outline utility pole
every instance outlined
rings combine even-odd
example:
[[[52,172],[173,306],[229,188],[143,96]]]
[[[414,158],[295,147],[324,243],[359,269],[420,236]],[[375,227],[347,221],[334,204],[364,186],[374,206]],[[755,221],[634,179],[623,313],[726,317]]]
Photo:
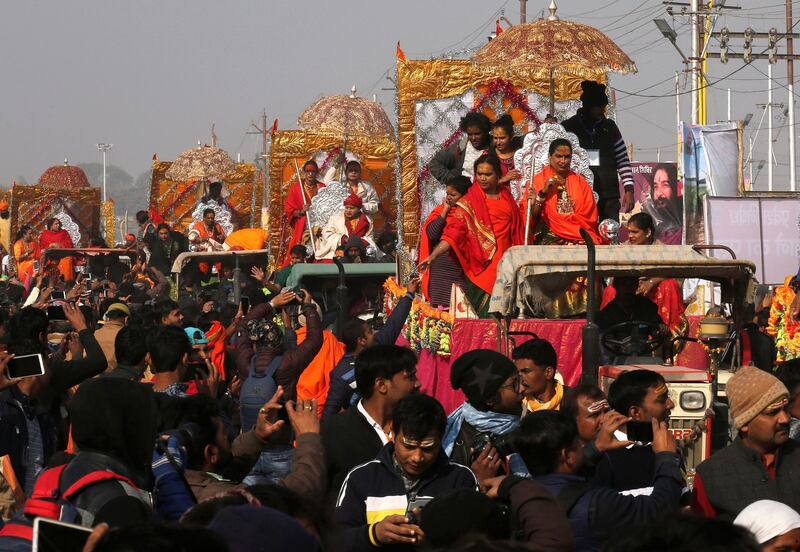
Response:
[[[215,133],[215,122],[212,122],[211,129],[211,143],[212,147],[216,147],[217,145],[217,137]]]
[[[772,66],[771,62],[768,66],[768,101],[767,105],[768,133],[768,191],[773,192],[773,132],[773,114],[772,110],[773,104],[772,81]]]
[[[113,144],[107,143],[98,143],[97,146],[98,150],[102,152],[103,162],[103,181],[102,192],[103,202],[107,201],[106,184],[106,157],[107,153],[113,146]]]
[[[526,23],[526,6],[527,0],[520,0],[520,23],[522,24]]]
[[[262,162],[261,166],[262,186],[264,191],[266,192],[267,182],[267,149],[269,129],[267,127],[267,118],[266,111],[263,109],[261,119],[261,127],[251,122],[251,126],[255,131],[248,131],[247,134],[260,134],[262,139],[262,149],[260,157]]]
[[[675,75],[675,86],[676,108],[676,120],[677,142],[677,152],[676,157],[678,165],[678,169],[680,172],[682,142],[681,123],[680,89],[679,78],[680,73],[676,70]]]
[[[691,0],[691,13],[690,17],[691,25],[691,54],[690,58],[691,80],[691,124],[696,126],[699,122],[699,92],[701,79],[700,78],[699,54],[700,28],[699,0]]]
[[[796,151],[795,138],[796,130],[794,126],[794,100],[793,85],[794,81],[793,64],[793,38],[791,33],[793,28],[792,5],[792,0],[786,0],[786,42],[788,93],[788,113],[789,135],[789,153],[790,191],[796,191]]]

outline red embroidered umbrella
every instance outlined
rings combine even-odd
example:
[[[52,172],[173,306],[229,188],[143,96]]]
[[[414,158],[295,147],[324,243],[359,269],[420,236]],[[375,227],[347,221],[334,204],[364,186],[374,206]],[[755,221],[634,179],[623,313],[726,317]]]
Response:
[[[235,164],[226,151],[218,147],[197,145],[198,147],[187,150],[180,154],[164,174],[168,179],[178,182],[186,182],[202,180],[211,180],[215,179],[222,180],[234,173],[236,169]]]
[[[57,165],[49,168],[43,173],[39,179],[39,185],[55,188],[86,188],[91,187],[84,171],[79,167],[69,165],[68,160],[65,160],[63,165]]]
[[[327,96],[318,100],[306,109],[298,119],[299,125],[306,130],[353,136],[380,136],[393,134],[393,128],[389,119],[381,105],[376,102],[356,96],[354,87],[350,96],[342,95]]]
[[[593,27],[567,20],[559,20],[555,14],[556,8],[553,2],[550,7],[550,16],[546,19],[539,19],[533,22],[515,25],[504,31],[476,52],[472,59],[480,65],[510,67],[525,67],[540,78],[550,80],[551,114],[554,107],[554,92],[555,77],[559,74],[591,77],[591,71],[600,70],[624,74],[638,72],[635,63],[607,36]]]

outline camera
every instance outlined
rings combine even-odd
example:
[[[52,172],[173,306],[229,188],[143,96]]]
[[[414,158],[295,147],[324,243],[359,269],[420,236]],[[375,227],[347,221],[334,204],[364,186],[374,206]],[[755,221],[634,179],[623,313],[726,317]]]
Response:
[[[489,432],[482,432],[477,434],[473,442],[472,451],[472,457],[473,461],[482,453],[484,449],[494,447],[500,455],[504,457],[516,452],[515,440],[518,430],[515,430],[503,435],[499,435]]]
[[[178,442],[180,447],[186,449],[187,455],[191,455],[193,446],[197,446],[201,441],[202,428],[199,424],[192,422],[186,422],[176,429],[168,430],[163,432],[156,438],[156,449],[159,454],[167,454],[167,440],[161,436],[166,435],[170,437],[174,436]]]

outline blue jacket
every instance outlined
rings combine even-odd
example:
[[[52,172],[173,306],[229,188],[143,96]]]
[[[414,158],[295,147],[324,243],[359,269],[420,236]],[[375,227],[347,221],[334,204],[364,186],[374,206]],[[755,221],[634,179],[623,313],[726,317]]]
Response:
[[[653,481],[653,492],[649,495],[630,496],[621,494],[611,488],[601,487],[590,488],[575,502],[568,515],[576,545],[575,551],[600,551],[605,543],[610,537],[623,531],[629,532],[638,526],[654,520],[666,514],[679,511],[683,479],[681,475],[679,458],[676,453],[663,452],[655,454],[655,467]],[[557,497],[569,486],[582,484],[587,480],[579,475],[553,473],[533,479]]]
[[[328,393],[321,417],[324,420],[354,403],[355,387],[355,356],[351,353],[346,353],[340,360],[330,374],[330,384]],[[375,344],[384,345],[394,344],[398,339],[412,306],[413,296],[410,292],[399,300],[395,308],[387,319],[384,327],[374,335]]]
[[[432,467],[418,482],[410,492],[406,490],[404,482],[393,461],[394,445],[389,442],[381,451],[375,459],[352,469],[344,480],[336,503],[335,518],[342,529],[344,540],[343,551],[365,551],[374,550],[370,535],[371,528],[387,516],[405,514],[409,496],[431,498],[465,488],[478,489],[477,480],[470,468],[451,462],[443,450]],[[401,545],[383,547],[392,550],[414,549]]]

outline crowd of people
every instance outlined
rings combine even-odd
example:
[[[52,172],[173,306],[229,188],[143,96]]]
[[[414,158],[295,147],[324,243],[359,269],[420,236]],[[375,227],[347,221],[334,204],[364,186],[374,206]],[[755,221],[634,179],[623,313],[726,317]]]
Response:
[[[570,170],[572,143],[558,138],[549,145],[549,162],[517,203],[507,184],[520,176],[512,161],[519,142],[509,116],[494,121],[473,112],[460,122],[465,137],[433,158],[430,171],[446,188],[446,198],[422,226],[419,267],[387,318],[377,325],[367,285],[347,297],[348,305],[323,305],[310,289],[286,287],[293,265],[341,256],[348,262],[388,261],[395,251],[390,231],[374,239],[372,216],[381,208],[373,186],[361,179],[361,166],[352,160],[343,167],[351,194],[325,228],[309,224],[309,201],[326,186],[316,162],[308,161],[286,197],[285,215],[291,243],[276,272],[259,263],[239,275],[227,261],[190,262],[178,287],[171,276],[176,257],[185,251],[262,249],[267,235],[257,228],[225,232],[211,207],[182,234],[144,210],[136,214],[140,232],[109,252],[100,237],[88,243],[102,255],[46,257],[42,251],[75,246],[58,219],[49,220],[41,237],[27,224],[20,228],[0,290],[0,550],[28,550],[48,519],[86,528],[84,552],[187,550],[241,551],[414,549],[516,551],[800,551],[800,473],[796,467],[800,434],[800,382],[789,362],[776,372],[755,311],[749,327],[755,362],[738,369],[725,386],[735,438],[691,472],[668,425],[675,404],[663,375],[645,368],[624,372],[604,391],[591,383],[569,388],[559,377],[556,345],[538,337],[519,343],[509,356],[479,348],[452,359],[448,383],[466,399],[450,413],[420,385],[417,353],[397,344],[416,298],[446,307],[454,283],[462,287],[477,313],[485,314],[501,254],[515,244],[583,244],[582,230],[599,244],[598,216],[613,218],[631,207],[629,164],[618,128],[604,116],[605,90],[595,83],[584,83],[583,108],[564,124],[600,156],[595,172],[596,203],[586,179]],[[674,332],[685,322],[680,288],[673,279],[616,278],[605,290],[598,322],[605,330],[633,320]],[[658,244],[654,219],[643,213],[632,216],[627,226],[630,246]],[[332,332],[339,310],[345,314]]]

